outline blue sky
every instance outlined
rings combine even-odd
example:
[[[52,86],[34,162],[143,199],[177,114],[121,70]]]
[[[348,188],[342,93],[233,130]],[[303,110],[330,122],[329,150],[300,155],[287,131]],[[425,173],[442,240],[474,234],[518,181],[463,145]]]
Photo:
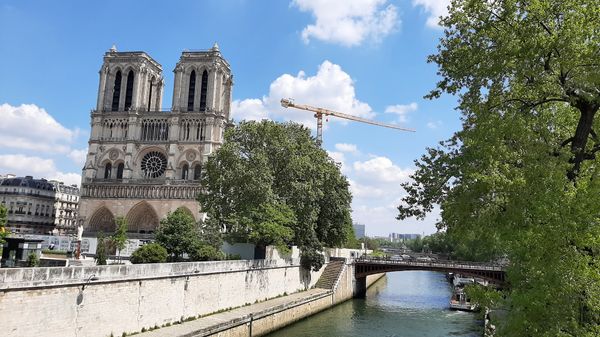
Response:
[[[310,113],[298,110],[284,110],[277,104],[282,97],[293,97],[296,101],[416,129],[417,133],[407,133],[356,123],[330,119],[324,132],[324,148],[339,162],[352,185],[354,221],[366,224],[368,236],[392,233],[433,233],[436,214],[423,222],[395,220],[396,208],[403,192],[400,185],[414,169],[413,161],[424,153],[426,147],[433,146],[460,128],[459,112],[455,111],[456,97],[446,96],[431,102],[422,98],[437,83],[436,66],[426,62],[427,55],[434,53],[442,30],[436,25],[437,17],[444,14],[448,0],[284,0],[128,1],[47,1],[3,0],[0,4],[0,132],[0,174],[10,173],[60,179],[68,183],[79,183],[90,127],[90,109],[95,108],[102,55],[114,44],[121,51],[144,50],[162,65],[166,82],[162,109],[170,109],[173,86],[173,69],[184,49],[208,49],[217,41],[234,74],[233,115],[234,120],[267,118],[301,122],[314,129],[315,121]]]

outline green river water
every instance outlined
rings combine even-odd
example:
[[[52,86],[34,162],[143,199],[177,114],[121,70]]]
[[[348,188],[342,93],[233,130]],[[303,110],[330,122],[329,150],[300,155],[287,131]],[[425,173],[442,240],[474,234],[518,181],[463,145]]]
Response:
[[[404,271],[389,273],[370,288],[365,299],[353,299],[296,323],[269,335],[269,337],[320,337],[324,336],[341,337],[349,336],[378,337],[482,337],[482,327],[476,314],[449,310],[448,305],[452,289],[442,273],[423,271]]]

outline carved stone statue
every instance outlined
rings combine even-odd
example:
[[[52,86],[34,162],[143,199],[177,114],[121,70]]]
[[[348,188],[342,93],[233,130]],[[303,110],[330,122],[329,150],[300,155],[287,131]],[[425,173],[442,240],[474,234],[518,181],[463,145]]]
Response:
[[[81,241],[82,240],[83,228],[83,224],[81,223],[79,223],[77,229],[77,241]]]

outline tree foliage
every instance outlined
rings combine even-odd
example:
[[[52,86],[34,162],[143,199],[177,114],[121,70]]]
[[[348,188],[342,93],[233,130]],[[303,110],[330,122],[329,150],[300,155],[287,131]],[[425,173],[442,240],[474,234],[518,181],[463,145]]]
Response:
[[[208,160],[201,183],[207,190],[198,197],[203,209],[208,215],[209,221],[215,222],[217,227],[226,228],[229,237],[235,240],[251,242],[261,245],[299,245],[305,255],[305,260],[316,256],[322,246],[342,246],[352,229],[350,213],[351,196],[346,178],[342,175],[337,164],[316,144],[308,129],[294,123],[281,124],[270,121],[256,122],[243,122],[225,132],[225,144]],[[319,259],[315,257],[313,266],[319,265]]]
[[[202,224],[197,224],[195,220],[189,212],[181,208],[170,213],[162,220],[155,236],[156,242],[167,250],[170,261],[181,261],[185,254],[191,261],[222,260],[222,253],[219,251],[222,241],[218,228],[214,226],[214,222],[209,222]],[[208,255],[206,252],[212,252]]]
[[[97,244],[96,251],[95,256],[96,254],[95,260],[97,265],[106,265],[107,263],[107,240],[102,232],[99,232],[97,238]]]
[[[155,236],[156,241],[167,250],[170,261],[180,261],[184,254],[191,254],[200,243],[199,230],[194,219],[189,213],[182,209],[178,209],[169,213],[166,218],[161,220],[160,225]]]
[[[418,160],[413,183],[403,185],[408,194],[399,207],[399,218],[422,217],[437,204],[441,206],[442,219],[438,226],[446,230],[451,239],[462,244],[462,250],[478,250],[481,256],[496,257],[507,256],[511,262],[507,277],[510,285],[504,305],[509,309],[507,320],[501,327],[498,336],[597,336],[600,332],[600,164],[595,155],[600,148],[594,126],[598,125],[595,117],[600,105],[600,71],[599,52],[600,2],[596,0],[495,1],[453,0],[448,17],[441,21],[446,30],[437,54],[429,58],[439,66],[442,79],[429,96],[436,97],[445,92],[459,95],[459,108],[463,114],[463,129]]]
[[[7,220],[8,215],[6,207],[2,205],[0,205],[0,253],[2,250],[2,246],[5,242],[6,235],[7,237],[9,233],[6,228]]]
[[[135,250],[132,254],[130,258],[131,263],[135,264],[150,263],[162,263],[167,261],[168,253],[166,249],[157,243],[150,243],[142,246]]]
[[[121,251],[126,247],[127,241],[127,220],[121,216],[116,218],[115,222],[117,227],[115,232],[112,236],[111,239],[115,246],[117,250],[119,261],[120,259]]]
[[[27,259],[27,266],[30,267],[38,267],[40,263],[39,257],[38,257],[37,253],[33,252],[30,252]]]

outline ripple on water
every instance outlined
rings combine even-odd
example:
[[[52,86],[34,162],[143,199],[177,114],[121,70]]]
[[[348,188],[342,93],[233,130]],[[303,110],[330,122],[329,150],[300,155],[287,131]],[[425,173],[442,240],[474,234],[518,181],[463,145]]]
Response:
[[[476,322],[476,314],[449,310],[448,303],[451,293],[450,285],[445,281],[444,275],[439,273],[410,271],[391,273],[368,290],[366,299],[356,299],[348,301],[269,335],[271,337],[320,337],[324,336],[341,337],[351,336],[378,337],[444,337],[448,336],[467,337],[481,336],[481,329]]]

